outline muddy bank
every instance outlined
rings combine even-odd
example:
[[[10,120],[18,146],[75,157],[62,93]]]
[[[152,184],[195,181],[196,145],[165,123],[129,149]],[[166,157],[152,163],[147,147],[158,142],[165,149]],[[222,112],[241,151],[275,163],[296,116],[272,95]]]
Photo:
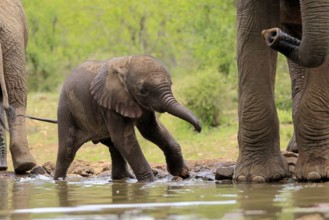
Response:
[[[213,160],[199,160],[185,161],[190,170],[190,178],[202,178],[206,180],[215,180],[216,171],[218,167],[233,167],[235,162],[221,159],[217,160]],[[99,176],[111,178],[111,162],[103,162],[91,163],[86,161],[80,160],[75,160],[70,167],[68,171],[68,175],[78,175],[84,177],[92,177]],[[158,179],[166,178],[175,180],[180,182],[180,177],[175,177],[170,175],[167,171],[165,164],[155,163],[150,163],[154,174]],[[42,166],[48,174],[53,175],[55,166],[53,162],[47,162]],[[131,174],[134,172],[130,170]]]
[[[186,161],[187,165],[190,170],[190,175],[189,179],[193,178],[198,179],[209,181],[213,181],[217,180],[226,182],[232,180],[233,170],[234,172],[235,161],[233,161],[222,159],[214,159],[212,160],[194,160]],[[85,178],[95,177],[99,176],[111,178],[111,163],[102,161],[100,162],[92,163],[87,161],[79,160],[75,160],[71,165],[68,171],[68,177],[72,177],[77,176]],[[0,171],[0,178],[11,179],[22,177],[26,177],[36,175],[48,175],[53,176],[55,167],[55,164],[52,162],[45,162],[42,166],[38,166],[33,169],[27,174],[19,175],[12,172]],[[167,178],[168,180],[177,181],[182,181],[183,179],[179,177],[175,177],[170,175],[167,171],[165,164],[155,163],[150,163],[153,170],[155,176],[159,179]],[[289,166],[289,170],[293,173],[294,169],[297,159],[298,155],[294,153],[284,151],[282,153],[286,159]]]
[[[68,171],[68,177],[87,178],[97,177],[98,176],[103,177],[107,177],[111,180],[111,162],[100,162],[92,163],[87,161],[79,160],[75,160],[71,165]],[[232,161],[220,159],[216,160],[198,160],[186,161],[187,166],[190,168],[190,175],[189,179],[194,178],[200,178],[211,181],[215,180],[216,170],[220,167],[232,167],[232,174],[233,172],[234,162]],[[52,162],[47,162],[42,165],[34,168],[27,174],[22,174],[18,175],[13,172],[4,171],[0,171],[0,179],[13,179],[25,177],[30,177],[34,175],[48,175],[53,176],[55,167],[55,164]],[[150,163],[154,174],[158,179],[162,179],[166,178],[169,180],[178,181],[182,181],[183,179],[179,177],[175,177],[171,175],[167,172],[166,165],[158,163]],[[131,174],[133,172],[130,170]]]

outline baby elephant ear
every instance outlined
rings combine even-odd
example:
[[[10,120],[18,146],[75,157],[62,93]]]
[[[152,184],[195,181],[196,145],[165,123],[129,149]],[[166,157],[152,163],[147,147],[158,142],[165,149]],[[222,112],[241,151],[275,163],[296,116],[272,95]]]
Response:
[[[142,112],[141,108],[133,99],[129,94],[124,80],[126,73],[126,67],[128,63],[119,62],[121,58],[116,58],[111,60],[101,68],[99,72],[94,79],[91,84],[91,92],[92,96],[97,103],[103,107],[109,109],[113,110],[125,117],[133,118],[137,118],[141,116]]]

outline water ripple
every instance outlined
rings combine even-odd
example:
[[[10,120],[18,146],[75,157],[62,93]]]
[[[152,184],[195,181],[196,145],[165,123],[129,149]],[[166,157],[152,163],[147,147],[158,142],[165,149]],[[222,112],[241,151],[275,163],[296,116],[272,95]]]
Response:
[[[123,209],[138,208],[140,209],[166,207],[175,207],[198,206],[210,206],[223,205],[236,204],[236,200],[229,200],[225,201],[197,201],[179,202],[157,203],[143,203],[121,204],[106,204],[90,205],[86,205],[74,207],[52,207],[42,208],[22,209],[18,209],[11,212],[14,214],[39,213],[37,214],[44,213],[60,213],[64,212],[67,213],[78,212],[82,212],[99,211],[109,209]]]

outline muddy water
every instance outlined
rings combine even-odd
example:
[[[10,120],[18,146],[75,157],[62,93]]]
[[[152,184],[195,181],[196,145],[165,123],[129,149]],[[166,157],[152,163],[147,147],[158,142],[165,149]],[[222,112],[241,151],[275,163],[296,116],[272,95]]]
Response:
[[[304,216],[327,219],[329,218],[329,183],[309,183],[305,184],[297,183],[248,185],[244,184],[220,184],[213,182],[207,182],[199,180],[190,180],[182,182],[175,182],[161,181],[149,184],[143,184],[131,182],[109,182],[107,178],[83,179],[71,179],[67,182],[55,182],[50,178],[42,176],[34,178],[0,179],[0,219],[294,219]]]

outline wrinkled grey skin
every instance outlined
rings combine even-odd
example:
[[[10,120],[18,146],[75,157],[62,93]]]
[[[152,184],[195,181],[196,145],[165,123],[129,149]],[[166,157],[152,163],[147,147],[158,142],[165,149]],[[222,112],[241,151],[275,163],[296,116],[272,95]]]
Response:
[[[150,167],[143,154],[136,138],[134,129],[135,125],[145,138],[159,146],[166,158],[168,171],[173,175],[184,177],[189,175],[188,169],[184,162],[180,146],[161,123],[159,123],[154,112],[167,112],[192,124],[197,131],[201,132],[201,126],[195,115],[176,101],[171,90],[171,81],[169,73],[165,66],[153,57],[145,56],[132,56],[115,58],[105,61],[83,63],[68,77],[64,84],[59,101],[58,112],[58,128],[59,146],[55,171],[54,179],[65,178],[69,167],[81,145],[88,141],[99,142],[109,147],[112,160],[112,179],[120,179],[133,176],[128,172],[126,161],[129,163],[138,181],[149,182],[154,180],[154,176]]]
[[[279,129],[279,124],[274,101],[274,92],[277,51],[281,52],[287,57],[292,81],[293,117],[295,134],[287,149],[296,150],[298,145],[299,158],[295,170],[296,175],[299,180],[317,181],[329,179],[329,84],[328,61],[327,56],[329,49],[329,1],[319,0],[239,0],[237,8],[238,12],[237,20],[238,24],[237,48],[239,79],[239,131],[238,135],[239,149],[239,155],[235,171],[234,178],[237,182],[260,182],[277,181],[287,176],[288,172],[287,165],[280,152]]]
[[[4,118],[4,109],[7,114],[7,119],[9,115],[8,113],[11,108],[15,109],[16,115],[25,115],[27,94],[25,60],[25,50],[28,38],[27,25],[25,15],[20,0],[2,0],[0,3],[0,74],[1,96],[1,109],[0,118]],[[9,117],[10,147],[15,173],[23,173],[33,168],[36,164],[35,160],[29,151],[25,126],[25,118],[21,117],[13,118]],[[2,128],[1,134],[0,158],[0,169],[7,169],[5,143],[2,141],[5,140],[3,125]]]

